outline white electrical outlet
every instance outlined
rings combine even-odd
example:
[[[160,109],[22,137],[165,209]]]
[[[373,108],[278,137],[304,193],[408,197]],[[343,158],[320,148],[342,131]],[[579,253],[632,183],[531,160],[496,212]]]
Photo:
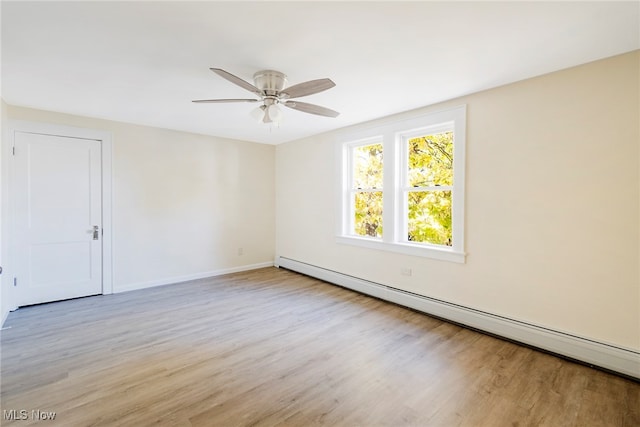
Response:
[[[409,268],[402,268],[401,271],[401,275],[406,276],[411,276],[412,274],[412,270]]]
[[[240,247],[237,252],[238,254],[238,256],[242,256],[243,254],[243,249],[244,248]]]

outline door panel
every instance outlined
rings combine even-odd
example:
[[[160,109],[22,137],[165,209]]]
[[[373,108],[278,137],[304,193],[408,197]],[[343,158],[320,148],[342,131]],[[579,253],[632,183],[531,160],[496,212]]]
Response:
[[[93,226],[101,230],[101,174],[100,141],[23,132],[15,132],[14,174],[15,192],[15,240],[17,292],[20,306],[102,293],[102,243],[100,231],[94,237]]]

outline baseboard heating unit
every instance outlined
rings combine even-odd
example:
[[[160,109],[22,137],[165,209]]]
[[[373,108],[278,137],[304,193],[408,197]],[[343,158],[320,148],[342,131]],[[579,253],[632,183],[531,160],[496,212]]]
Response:
[[[275,265],[346,288],[404,306],[484,332],[501,337],[600,368],[618,373],[640,381],[640,352],[580,337],[493,314],[404,291],[285,257],[276,257]]]

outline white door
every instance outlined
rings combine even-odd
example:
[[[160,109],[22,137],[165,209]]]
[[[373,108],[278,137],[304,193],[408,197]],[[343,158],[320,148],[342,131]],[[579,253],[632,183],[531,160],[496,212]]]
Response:
[[[14,174],[14,240],[16,275],[16,295],[20,306],[97,294],[102,293],[101,153],[100,141],[16,131],[15,135]]]

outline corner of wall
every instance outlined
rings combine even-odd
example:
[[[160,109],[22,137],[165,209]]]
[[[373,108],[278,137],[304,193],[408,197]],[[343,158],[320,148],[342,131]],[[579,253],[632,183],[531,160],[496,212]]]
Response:
[[[0,266],[4,267],[6,255],[6,236],[5,232],[6,228],[5,222],[7,217],[4,212],[7,204],[5,199],[6,195],[5,187],[6,183],[5,176],[7,172],[5,164],[5,160],[2,155],[5,145],[9,143],[7,109],[4,100],[0,97],[0,200],[2,200],[2,207],[0,210]],[[0,274],[0,327],[3,325],[9,313],[11,303],[8,290],[8,280],[6,274]]]

